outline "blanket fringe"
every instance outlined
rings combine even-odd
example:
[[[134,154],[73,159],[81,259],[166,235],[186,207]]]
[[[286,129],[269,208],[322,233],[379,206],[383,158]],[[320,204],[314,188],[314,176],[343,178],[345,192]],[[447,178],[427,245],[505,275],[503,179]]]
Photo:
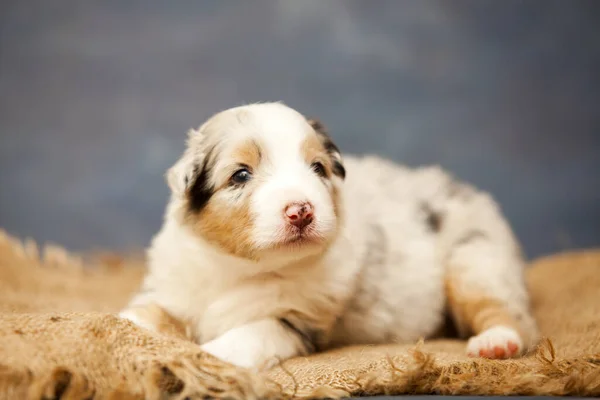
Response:
[[[0,246],[10,249],[15,256],[36,266],[59,269],[70,271],[83,269],[83,257],[72,253],[58,245],[50,243],[44,245],[41,250],[33,239],[27,237],[24,241],[12,236],[0,228]]]

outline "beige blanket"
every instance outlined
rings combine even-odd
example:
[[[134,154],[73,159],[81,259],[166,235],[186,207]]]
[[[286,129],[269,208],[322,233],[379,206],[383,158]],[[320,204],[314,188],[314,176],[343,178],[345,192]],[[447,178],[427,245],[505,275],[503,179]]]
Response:
[[[222,363],[201,352],[198,346],[181,339],[177,335],[153,334],[115,317],[113,313],[122,307],[136,288],[143,273],[142,261],[101,255],[82,260],[53,245],[40,252],[34,243],[17,241],[0,231],[0,399],[186,399],[200,398],[206,395],[234,398],[340,397],[351,395],[396,394],[472,394],[575,395],[600,396],[600,251],[584,251],[562,254],[538,260],[528,272],[536,313],[542,333],[547,337],[535,353],[521,359],[505,361],[470,359],[464,356],[464,341],[438,340],[406,345],[352,347],[288,361],[263,375],[254,375]]]

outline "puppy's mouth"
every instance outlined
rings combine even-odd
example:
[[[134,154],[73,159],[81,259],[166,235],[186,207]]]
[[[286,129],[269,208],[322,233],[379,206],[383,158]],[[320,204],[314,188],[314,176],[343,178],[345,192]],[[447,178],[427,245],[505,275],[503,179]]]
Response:
[[[290,246],[294,247],[298,246],[323,244],[325,240],[324,236],[311,226],[300,228],[290,226],[285,229],[279,242],[279,246]]]

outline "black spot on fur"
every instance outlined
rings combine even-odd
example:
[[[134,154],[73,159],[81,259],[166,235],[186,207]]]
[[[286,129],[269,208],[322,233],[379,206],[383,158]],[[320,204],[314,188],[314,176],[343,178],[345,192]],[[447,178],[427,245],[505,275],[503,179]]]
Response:
[[[427,219],[427,223],[431,231],[438,233],[441,229],[442,223],[442,217],[439,213],[433,212],[428,215]]]
[[[456,241],[455,246],[455,247],[462,246],[471,242],[475,240],[479,240],[486,239],[488,235],[484,232],[480,230],[473,230],[468,232],[464,235],[458,240]]]
[[[294,323],[288,318],[278,318],[279,322],[287,329],[296,334],[301,340],[305,349],[308,354],[314,353],[317,349],[317,340],[318,332],[315,330],[305,328],[301,328],[299,323]]]
[[[425,221],[429,230],[432,232],[437,233],[441,230],[443,222],[443,216],[441,212],[432,209],[430,205],[426,203],[421,204],[421,209],[425,215]]]
[[[214,193],[212,188],[209,183],[209,179],[211,168],[209,163],[211,158],[211,152],[209,151],[205,157],[202,165],[196,165],[193,175],[193,183],[188,193],[189,203],[189,207],[192,212],[198,213],[203,209]]]

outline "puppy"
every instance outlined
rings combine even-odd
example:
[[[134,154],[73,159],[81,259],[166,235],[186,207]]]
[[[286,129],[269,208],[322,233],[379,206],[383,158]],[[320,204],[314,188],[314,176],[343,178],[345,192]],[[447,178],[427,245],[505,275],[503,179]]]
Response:
[[[147,329],[160,331],[171,318],[183,324],[179,329],[214,356],[241,367],[267,368],[281,360],[341,345],[411,342],[436,335],[449,313],[460,336],[470,338],[465,351],[471,356],[493,358],[515,357],[534,344],[537,334],[523,277],[523,262],[513,233],[490,196],[452,178],[436,166],[411,170],[376,157],[343,157],[321,124],[278,102],[231,108],[212,117],[197,130],[191,130],[184,155],[166,174],[172,193],[160,232],[154,237],[148,252],[149,270],[140,291],[120,315]]]

